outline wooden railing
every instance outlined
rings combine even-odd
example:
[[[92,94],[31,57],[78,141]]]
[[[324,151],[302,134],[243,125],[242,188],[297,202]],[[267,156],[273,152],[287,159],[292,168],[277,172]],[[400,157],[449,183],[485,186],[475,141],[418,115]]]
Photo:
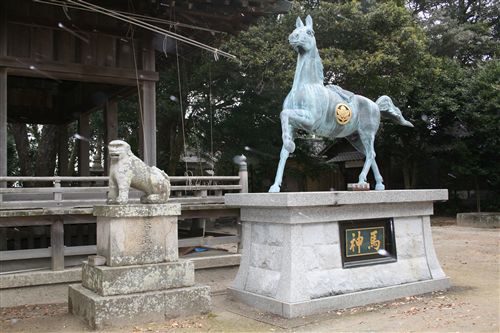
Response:
[[[108,187],[104,186],[108,181],[108,177],[0,177],[0,182],[6,182],[17,186],[0,188],[0,209],[20,209],[66,207],[91,207],[97,204],[103,204],[106,200]],[[230,191],[247,192],[247,181],[239,176],[198,176],[184,177],[170,177],[171,185],[171,201],[183,203],[210,203],[223,202],[222,194]],[[25,182],[36,183],[52,183],[53,187],[26,187],[18,186]],[[130,190],[130,202],[137,202],[142,194],[138,191]]]
[[[64,269],[65,256],[87,255],[96,253],[96,245],[78,246],[64,246],[64,224],[70,224],[95,223],[95,219],[92,215],[93,205],[105,203],[108,189],[106,185],[109,177],[0,177],[0,183],[5,182],[12,187],[0,187],[0,228],[13,227],[40,226],[50,226],[50,247],[46,248],[0,251],[0,262],[51,257],[52,270],[60,270]],[[169,202],[176,202],[181,203],[181,212],[180,220],[187,219],[200,219],[230,217],[239,220],[239,210],[224,206],[224,193],[231,192],[248,192],[246,164],[240,167],[239,176],[212,176],[170,177],[171,185],[171,198]],[[219,244],[236,243],[240,241],[239,227],[236,235],[221,235],[221,237],[193,237],[179,240],[179,247],[192,246],[211,246]],[[20,187],[25,181],[32,185],[38,183],[53,183],[52,187]],[[134,190],[130,192],[130,202],[138,202],[142,192]]]

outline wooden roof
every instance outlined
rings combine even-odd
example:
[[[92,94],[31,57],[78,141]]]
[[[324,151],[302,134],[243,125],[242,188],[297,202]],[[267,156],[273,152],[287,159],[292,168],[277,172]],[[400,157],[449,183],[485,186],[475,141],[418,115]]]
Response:
[[[67,123],[77,119],[79,114],[100,106],[109,96],[125,96],[136,91],[136,66],[141,80],[158,80],[154,65],[154,49],[160,36],[142,28],[134,28],[133,43],[131,43],[131,25],[101,13],[79,9],[70,3],[64,8],[62,0],[0,0],[0,35],[6,31],[6,42],[3,50],[0,42],[0,66],[8,67],[8,121],[32,123]],[[88,0],[88,2],[110,9],[136,15],[143,15],[143,19],[153,24],[205,43],[221,32],[235,34],[266,14],[286,12],[292,3],[285,0],[176,0]]]

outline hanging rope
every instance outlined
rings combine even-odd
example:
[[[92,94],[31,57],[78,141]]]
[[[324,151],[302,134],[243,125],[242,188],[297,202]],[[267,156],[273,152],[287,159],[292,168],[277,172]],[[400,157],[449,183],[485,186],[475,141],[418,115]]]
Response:
[[[212,83],[211,64],[209,61],[209,83],[208,81],[209,87],[209,102],[210,122],[210,148],[211,156],[212,160],[214,156],[213,143],[213,119],[212,100],[212,92],[211,87]]]
[[[133,57],[135,73],[136,77],[136,84],[137,88],[138,100],[140,116],[140,122],[141,128],[142,130],[140,135],[142,136],[143,148],[143,154],[144,154],[146,150],[144,146],[146,142],[146,137],[144,129],[144,117],[143,113],[142,94],[141,94],[139,78],[136,54],[134,43],[134,29],[131,25],[130,28],[130,41],[131,39]]]
[[[184,152],[185,168],[187,174],[188,168],[186,157],[187,159],[186,139],[185,133],[184,114],[183,104],[182,89],[181,83],[180,66],[179,59],[178,44],[176,40],[176,51],[177,73],[178,78],[179,96],[179,100],[181,115],[182,136],[183,140],[183,148]]]

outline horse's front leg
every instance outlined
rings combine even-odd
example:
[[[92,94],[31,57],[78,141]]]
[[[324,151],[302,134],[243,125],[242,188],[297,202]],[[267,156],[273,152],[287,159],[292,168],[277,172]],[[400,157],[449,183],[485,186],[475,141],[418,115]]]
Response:
[[[285,144],[283,146],[280,153],[280,158],[278,166],[276,173],[274,184],[270,187],[269,192],[280,192],[280,188],[282,181],[283,176],[284,168],[286,164],[286,161],[289,156],[289,151],[285,148]]]
[[[293,153],[296,147],[293,141],[292,131],[292,126],[297,128],[301,128],[310,131],[312,128],[313,124],[310,113],[306,110],[300,109],[286,109],[281,112],[280,116],[282,127],[282,132],[283,146],[289,153]]]
[[[282,183],[283,174],[287,159],[290,153],[294,152],[296,146],[293,140],[293,128],[290,122],[291,119],[294,125],[306,129],[310,129],[313,123],[310,119],[309,113],[305,110],[298,109],[288,109],[282,111],[280,115],[282,127],[282,133],[283,145],[280,154],[280,158],[274,183],[270,188],[268,192],[280,192],[281,183]]]

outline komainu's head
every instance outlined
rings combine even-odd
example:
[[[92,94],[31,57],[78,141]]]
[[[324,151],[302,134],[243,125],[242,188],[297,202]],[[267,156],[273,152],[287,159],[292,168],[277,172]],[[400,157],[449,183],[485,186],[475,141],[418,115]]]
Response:
[[[121,159],[127,156],[128,156],[131,151],[130,145],[126,142],[121,140],[112,140],[108,145],[108,151],[110,159]]]

